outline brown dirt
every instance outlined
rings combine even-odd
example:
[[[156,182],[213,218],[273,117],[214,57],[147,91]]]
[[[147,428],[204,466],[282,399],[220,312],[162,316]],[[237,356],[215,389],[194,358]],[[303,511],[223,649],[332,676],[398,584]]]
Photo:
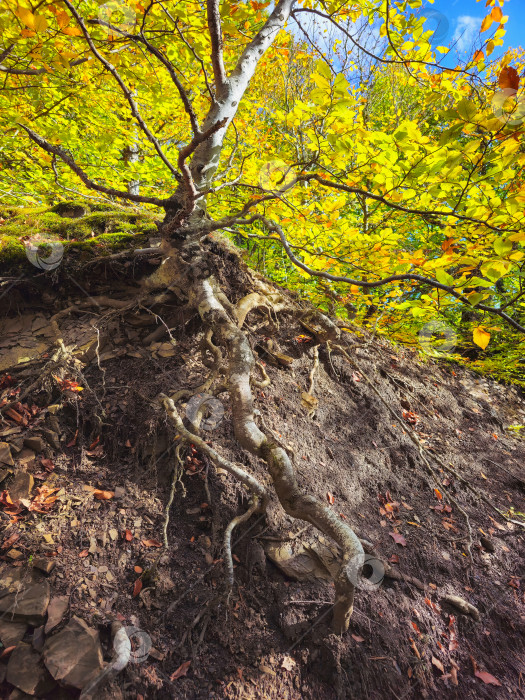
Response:
[[[198,318],[185,315],[176,297],[154,310],[172,330],[176,349],[144,347],[143,339],[156,328],[156,319],[143,311],[116,312],[100,321],[107,309],[92,308],[59,319],[65,345],[80,347],[100,331],[99,359],[88,352],[78,380],[84,392],[62,391],[51,378],[21,403],[41,409],[20,432],[1,440],[33,435],[53,423],[46,407],[62,402],[56,417],[62,437],[60,450],[47,447],[27,468],[64,491],[48,514],[24,513],[24,519],[5,527],[4,540],[17,531],[24,560],[45,550],[57,558],[50,580],[59,593],[71,594],[71,612],[104,630],[113,616],[148,633],[155,649],[145,662],[130,665],[104,693],[114,698],[273,698],[281,700],[349,698],[525,698],[523,559],[523,528],[508,523],[430,458],[436,453],[503,511],[524,512],[525,442],[505,428],[525,422],[525,403],[520,390],[483,379],[447,362],[422,361],[414,351],[397,348],[364,332],[343,335],[347,350],[400,418],[394,419],[358,372],[322,345],[314,393],[320,404],[313,420],[300,403],[314,359],[295,311],[278,315],[278,327],[257,310],[248,315],[253,347],[271,335],[278,350],[296,359],[291,369],[266,364],[272,385],[256,392],[256,405],[267,423],[293,451],[300,484],[339,512],[394,570],[418,580],[423,586],[387,578],[373,592],[359,590],[349,632],[339,639],[328,632],[334,586],[326,581],[290,581],[267,559],[266,570],[249,566],[253,537],[286,537],[301,530],[304,524],[290,519],[273,499],[266,518],[257,515],[234,533],[236,587],[229,603],[212,604],[223,589],[222,535],[229,520],[247,508],[247,493],[228,475],[218,473],[205,456],[184,448],[185,471],[175,493],[168,530],[169,550],[161,554],[156,578],[144,579],[141,594],[133,596],[137,565],[146,571],[161,550],[143,545],[144,539],[162,540],[162,524],[175,459],[173,433],[156,399],[159,393],[198,386],[209,372],[197,350],[203,334]],[[118,292],[118,284],[146,271],[119,264],[89,269],[89,277],[62,269],[0,301],[5,339],[0,354],[18,345],[20,330],[7,335],[14,318],[37,314],[44,319],[84,297],[77,284],[92,293],[132,299],[130,289]],[[227,393],[220,394],[225,418],[205,436],[226,458],[242,463],[264,483],[270,484],[262,463],[240,451],[233,437]],[[239,272],[236,260],[228,256],[219,259],[217,271],[232,302],[250,291],[248,272]],[[438,496],[405,429],[411,418],[441,482]],[[31,384],[46,359],[27,368],[13,367],[11,390]],[[448,594],[458,595],[480,609],[479,623],[441,601]],[[469,516],[473,536],[472,563],[467,551],[467,524],[450,495]],[[89,487],[126,492],[106,501],[95,500]],[[492,674],[501,685],[487,684],[474,674],[473,659],[479,670]],[[44,474],[40,458],[50,458],[56,466],[50,475]],[[171,675],[186,661],[191,661],[187,674],[172,680]],[[0,426],[0,433],[18,425],[8,418]],[[406,547],[395,543],[392,532],[404,535]],[[45,545],[42,534],[51,534],[53,543]]]

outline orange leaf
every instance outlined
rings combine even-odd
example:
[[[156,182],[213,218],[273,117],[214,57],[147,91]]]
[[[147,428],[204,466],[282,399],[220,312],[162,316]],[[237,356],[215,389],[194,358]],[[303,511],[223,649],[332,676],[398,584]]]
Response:
[[[162,543],[158,541],[158,540],[154,538],[151,538],[146,540],[142,540],[142,544],[146,547],[162,547]]]
[[[183,676],[186,676],[188,672],[189,668],[191,664],[191,661],[187,661],[182,664],[179,667],[170,677],[170,680],[173,681]]]
[[[498,78],[498,83],[500,88],[505,89],[509,88],[513,90],[518,90],[519,86],[520,78],[518,73],[516,69],[510,66],[505,66],[501,71]]]
[[[497,686],[503,685],[491,674],[485,671],[479,671],[477,670],[473,673],[476,677],[481,679],[485,684],[489,684]]]
[[[327,492],[326,496],[328,501],[331,505],[334,504],[335,500],[333,495],[329,492]]]
[[[473,56],[473,61],[475,62],[479,62],[484,60],[484,55],[483,51],[480,50],[476,50]]]
[[[98,500],[109,500],[114,498],[114,492],[96,489],[93,492],[93,494],[94,498]]]
[[[134,568],[135,573],[141,574],[143,571],[142,567],[141,567],[137,565]]]
[[[499,6],[495,6],[492,10],[490,14],[492,20],[496,22],[500,22],[503,16],[502,10]]]
[[[141,577],[139,578],[135,581],[133,591],[133,597],[137,597],[140,592],[143,586]]]
[[[87,549],[80,552],[78,556],[81,558],[87,557],[89,553],[89,552]]]
[[[389,535],[393,538],[396,543],[402,546],[407,546],[406,540],[402,534],[393,532],[390,532]]]
[[[434,491],[435,494],[438,499],[441,500],[444,498],[439,490],[440,489],[435,488]]]
[[[134,536],[133,535],[129,529],[126,529],[124,533],[124,536],[125,540],[129,542],[132,541]]]

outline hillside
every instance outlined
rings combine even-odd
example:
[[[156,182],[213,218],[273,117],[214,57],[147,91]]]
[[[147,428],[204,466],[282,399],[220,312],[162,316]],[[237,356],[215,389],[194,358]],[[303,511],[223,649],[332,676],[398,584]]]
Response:
[[[301,299],[249,270],[235,250],[220,238],[208,237],[206,243],[227,309],[245,331],[259,364],[254,385],[255,419],[291,457],[301,489],[327,504],[336,517],[351,525],[369,553],[367,579],[358,586],[348,633],[332,635],[329,622],[334,600],[333,574],[338,547],[309,524],[286,515],[272,490],[266,514],[254,514],[233,531],[234,587],[226,599],[223,539],[228,523],[248,510],[248,491],[225,469],[214,463],[210,449],[253,475],[265,487],[272,485],[263,461],[241,449],[234,435],[222,353],[179,287],[146,294],[140,282],[161,262],[154,250],[142,255],[97,248],[68,252],[53,270],[38,269],[22,257],[3,262],[0,304],[0,446],[3,534],[0,581],[2,697],[25,698],[15,687],[36,697],[76,697],[115,655],[110,630],[124,625],[134,644],[130,661],[117,676],[103,679],[94,692],[96,698],[269,698],[282,699],[383,698],[515,698],[523,696],[525,617],[523,579],[525,503],[525,444],[516,426],[525,424],[524,391],[485,379],[447,361],[426,360],[414,350],[397,348],[359,327],[336,328]],[[174,399],[188,431],[201,437],[194,445],[169,417],[158,397],[177,393]],[[199,417],[202,393],[215,398]],[[136,248],[149,247],[148,236],[139,231]],[[78,663],[87,648],[89,660]]]

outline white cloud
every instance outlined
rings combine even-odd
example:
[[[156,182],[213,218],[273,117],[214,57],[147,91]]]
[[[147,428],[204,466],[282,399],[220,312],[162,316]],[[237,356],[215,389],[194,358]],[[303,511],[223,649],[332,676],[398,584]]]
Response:
[[[480,30],[482,18],[470,16],[459,16],[457,19],[457,25],[453,37],[453,43],[455,43],[456,49],[459,53],[470,49],[474,41]]]

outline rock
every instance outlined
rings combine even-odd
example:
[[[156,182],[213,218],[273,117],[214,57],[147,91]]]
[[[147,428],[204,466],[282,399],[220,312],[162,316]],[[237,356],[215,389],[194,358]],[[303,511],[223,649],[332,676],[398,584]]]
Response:
[[[33,566],[35,567],[47,575],[52,571],[55,566],[55,559],[50,557],[40,556],[42,557],[35,557],[32,562]]]
[[[34,629],[32,644],[34,650],[40,653],[43,649],[45,641],[44,631],[44,627],[43,625]]]
[[[32,696],[24,692],[17,688],[15,688],[11,693],[9,696],[8,700],[33,700],[31,699],[35,696]]]
[[[16,561],[20,560],[24,557],[23,553],[19,550],[12,548],[14,549],[10,549],[7,553],[7,555],[11,560]]]
[[[0,640],[5,648],[15,645],[22,640],[28,628],[28,624],[24,622],[12,622],[0,617]]]
[[[54,430],[48,429],[42,429],[43,434],[48,444],[55,449],[60,449],[60,442],[58,434]]]
[[[46,694],[54,687],[55,683],[48,671],[41,662],[40,656],[30,645],[22,643],[17,646],[11,654],[7,668],[6,680],[20,690],[32,696]]]
[[[11,449],[9,444],[5,442],[0,442],[0,463],[5,464],[9,466],[14,466],[14,462],[11,453]]]
[[[88,207],[72,202],[62,202],[55,205],[51,210],[52,211],[62,217],[67,218],[80,218],[87,215],[90,211]]]
[[[21,499],[28,499],[31,493],[34,483],[33,475],[23,471],[18,471],[15,476],[9,487],[9,494],[14,503],[15,502]]]
[[[32,462],[33,462],[36,456],[34,451],[24,448],[17,457],[18,464],[23,468],[27,466]]]
[[[38,454],[43,452],[45,445],[42,437],[38,436],[33,436],[35,437],[24,438],[24,446]]]
[[[120,499],[124,497],[126,493],[126,491],[124,487],[117,486],[114,491],[114,498],[116,499]]]
[[[10,568],[3,572],[0,578],[0,616],[9,621],[24,622],[33,626],[38,626],[44,623],[46,611],[49,603],[50,595],[50,587],[47,580],[38,581],[35,576],[36,572],[25,568]]]
[[[56,596],[51,599],[47,612],[48,618],[45,627],[45,631],[46,635],[61,622],[69,606],[69,596]]]
[[[43,657],[47,668],[55,680],[60,681],[69,686],[81,689],[87,685],[89,681],[103,669],[103,659],[98,632],[90,627],[81,619],[74,616],[65,628],[47,640],[44,647]]]
[[[22,452],[23,448],[23,438],[19,437],[14,439],[10,439],[9,444],[9,445],[11,449],[11,454],[17,456],[15,455],[19,455]]]

